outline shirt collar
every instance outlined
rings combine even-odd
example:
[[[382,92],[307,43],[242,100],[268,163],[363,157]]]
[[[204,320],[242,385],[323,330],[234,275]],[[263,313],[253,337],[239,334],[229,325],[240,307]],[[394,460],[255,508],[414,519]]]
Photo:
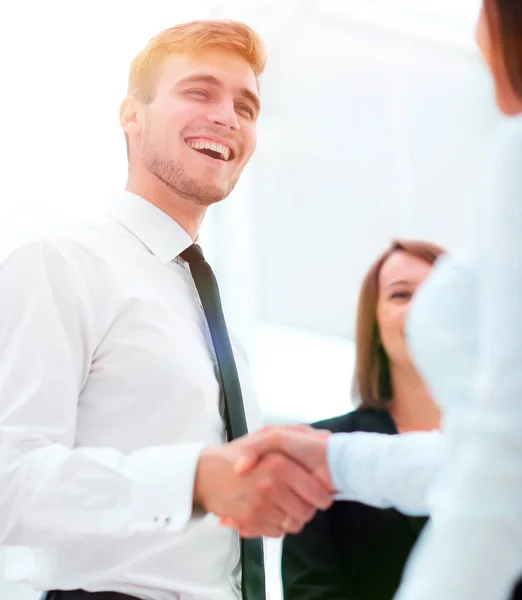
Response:
[[[125,191],[113,197],[110,207],[109,214],[119,222],[137,238],[164,264],[173,260],[193,243],[189,234],[173,219],[160,209],[145,199],[131,192]]]

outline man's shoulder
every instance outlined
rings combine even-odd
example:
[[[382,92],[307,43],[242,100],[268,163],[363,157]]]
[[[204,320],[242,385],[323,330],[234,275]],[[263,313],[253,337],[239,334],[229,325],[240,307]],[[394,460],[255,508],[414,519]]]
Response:
[[[380,433],[395,433],[393,423],[389,415],[386,411],[379,411],[372,409],[359,408],[343,415],[313,423],[313,428],[329,430],[333,433],[349,433],[357,431]]]
[[[3,241],[0,248],[0,258],[2,263],[10,257],[21,257],[26,256],[30,259],[39,256],[52,260],[53,256],[68,259],[89,255],[95,255],[98,247],[104,238],[114,233],[115,229],[114,221],[108,216],[102,215],[79,221],[62,222],[58,225],[48,226],[44,228],[29,230]]]

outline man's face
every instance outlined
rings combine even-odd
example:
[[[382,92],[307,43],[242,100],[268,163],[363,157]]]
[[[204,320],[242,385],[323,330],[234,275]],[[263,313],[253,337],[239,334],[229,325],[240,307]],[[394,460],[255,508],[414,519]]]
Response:
[[[233,189],[255,149],[257,139],[256,124],[259,111],[258,87],[255,75],[247,62],[238,56],[229,53],[215,51],[197,55],[177,54],[168,57],[164,62],[152,102],[139,105],[138,112],[140,117],[139,154],[143,167],[162,181],[180,196],[188,199],[199,205],[207,206],[226,198]]]

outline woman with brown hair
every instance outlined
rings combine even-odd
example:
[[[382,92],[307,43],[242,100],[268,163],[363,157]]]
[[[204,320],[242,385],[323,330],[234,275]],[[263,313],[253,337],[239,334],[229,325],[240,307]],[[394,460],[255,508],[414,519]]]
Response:
[[[354,412],[316,424],[318,428],[338,433],[369,432],[391,435],[414,431],[430,431],[439,428],[440,414],[411,361],[406,346],[404,326],[410,300],[429,274],[433,264],[443,253],[442,249],[432,244],[414,241],[396,241],[374,263],[365,277],[360,291],[356,331],[356,360],[354,390],[359,406]],[[297,535],[287,535],[284,541],[282,571],[285,600],[391,600],[399,584],[405,561],[425,522],[424,518],[409,517],[391,508],[376,508],[380,503],[372,499],[370,506],[354,502],[335,502],[329,510],[319,513]],[[407,487],[407,480],[400,484]]]

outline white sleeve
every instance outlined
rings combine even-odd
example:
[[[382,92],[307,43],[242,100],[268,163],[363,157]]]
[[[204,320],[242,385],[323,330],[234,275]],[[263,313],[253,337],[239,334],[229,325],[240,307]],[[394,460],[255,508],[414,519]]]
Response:
[[[35,545],[65,542],[87,536],[127,536],[140,531],[180,531],[186,526],[192,514],[194,476],[201,446],[188,444],[149,448],[126,455],[114,449],[93,447],[75,447],[77,408],[82,387],[88,375],[94,350],[99,341],[94,303],[93,281],[68,252],[59,251],[50,243],[36,242],[27,245],[10,255],[0,267],[0,544],[17,545]]]
[[[443,438],[438,431],[409,433],[394,435],[361,432],[333,434],[328,440],[328,459],[333,485],[339,493],[336,499],[356,501],[381,508],[393,507],[408,515],[428,515],[427,494],[443,463],[445,451]]]
[[[522,127],[511,127],[502,140],[493,163],[495,178],[481,222],[479,274],[479,360],[474,398],[470,408],[453,424],[451,410],[447,417],[451,423],[448,467],[431,497],[432,522],[423,535],[420,546],[415,550],[396,600],[485,600],[509,598],[516,581],[522,574]]]

